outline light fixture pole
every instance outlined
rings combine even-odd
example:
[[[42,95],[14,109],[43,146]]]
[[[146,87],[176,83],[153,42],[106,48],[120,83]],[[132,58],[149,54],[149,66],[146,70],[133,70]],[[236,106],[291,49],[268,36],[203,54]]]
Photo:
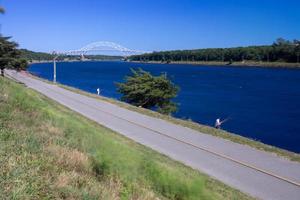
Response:
[[[56,83],[56,59],[58,58],[58,54],[55,52],[53,52],[54,57],[53,60],[53,82]]]
[[[53,64],[53,71],[54,69],[53,78],[53,82],[56,83],[56,60],[54,57]]]

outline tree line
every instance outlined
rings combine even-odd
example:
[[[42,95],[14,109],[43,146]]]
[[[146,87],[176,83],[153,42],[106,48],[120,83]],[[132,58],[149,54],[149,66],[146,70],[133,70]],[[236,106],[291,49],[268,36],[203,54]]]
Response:
[[[25,49],[20,49],[21,57],[29,61],[30,62],[35,61],[33,60],[38,61],[52,60],[55,57],[51,54],[42,52],[36,52]]]
[[[21,57],[25,59],[30,62],[35,61],[48,61],[53,60],[55,56],[53,54],[42,52],[36,52],[25,49],[20,49],[21,55]],[[121,56],[103,55],[84,55],[85,58],[89,60],[120,60],[124,58]],[[80,56],[76,55],[59,55],[61,56],[57,57],[57,60],[80,60],[81,58]]]
[[[211,61],[230,62],[237,61],[235,62],[246,61],[254,61],[275,62],[279,62],[300,63],[300,40],[294,40],[292,41],[279,38],[272,45],[256,46],[241,47],[229,48],[213,48],[190,50],[182,50],[166,51],[156,52],[139,55],[134,55],[127,58],[132,61],[145,61],[143,62],[152,61],[166,62],[177,61]]]

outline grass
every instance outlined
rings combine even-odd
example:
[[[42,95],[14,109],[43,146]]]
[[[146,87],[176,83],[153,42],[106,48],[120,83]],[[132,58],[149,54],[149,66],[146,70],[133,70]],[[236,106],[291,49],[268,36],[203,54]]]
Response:
[[[169,115],[164,115],[157,112],[151,110],[138,107],[110,98],[99,96],[71,87],[59,84],[57,84],[61,87],[78,93],[84,95],[102,100],[106,101],[127,109],[147,115],[153,117],[165,120],[170,122],[176,124],[196,130],[202,133],[209,134],[215,136],[220,137],[227,140],[244,145],[247,145],[256,149],[272,153],[279,156],[284,157],[292,161],[300,162],[300,154],[289,151],[273,146],[262,143],[262,142],[247,138],[239,135],[215,128],[197,123],[190,120],[187,120],[175,118]]]
[[[23,86],[0,76],[0,199],[172,199],[176,200],[193,199],[250,199],[252,198],[207,176],[155,152],[87,119],[82,116]]]

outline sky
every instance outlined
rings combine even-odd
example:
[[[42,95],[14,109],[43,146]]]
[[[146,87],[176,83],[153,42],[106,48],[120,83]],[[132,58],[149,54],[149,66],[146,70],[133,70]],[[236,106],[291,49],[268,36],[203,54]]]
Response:
[[[280,37],[291,40],[300,38],[300,0],[178,0],[0,0],[0,5],[5,8],[6,13],[0,16],[1,33],[6,36],[12,36],[14,41],[18,42],[21,48],[26,48],[30,50],[43,52],[62,51],[77,49],[92,42],[101,41],[111,41],[132,49],[150,51],[172,50],[179,49],[191,49],[221,47],[229,47],[270,44]]]

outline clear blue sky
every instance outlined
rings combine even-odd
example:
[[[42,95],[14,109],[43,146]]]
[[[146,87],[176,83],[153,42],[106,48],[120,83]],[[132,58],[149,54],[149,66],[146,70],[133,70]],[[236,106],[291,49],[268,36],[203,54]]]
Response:
[[[77,49],[91,42],[100,41],[112,41],[132,49],[151,50],[188,49],[214,47],[227,47],[270,44],[278,37],[283,37],[287,39],[300,39],[300,0],[190,0],[90,0],[0,0],[0,4],[6,8],[6,14],[0,17],[3,34],[13,36],[13,39],[19,43],[21,47],[36,51],[44,51]]]

